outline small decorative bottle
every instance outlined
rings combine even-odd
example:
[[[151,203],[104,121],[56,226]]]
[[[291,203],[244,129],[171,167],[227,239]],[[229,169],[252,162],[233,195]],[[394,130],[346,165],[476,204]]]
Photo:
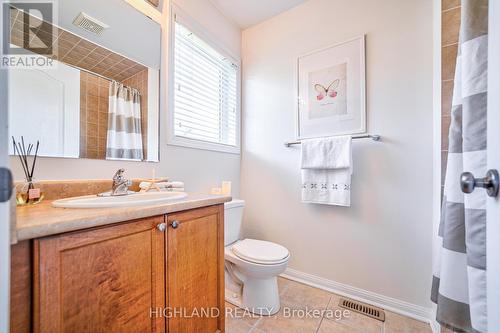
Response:
[[[16,202],[18,206],[32,205],[40,203],[44,199],[44,195],[39,186],[33,181],[26,181],[16,186]]]

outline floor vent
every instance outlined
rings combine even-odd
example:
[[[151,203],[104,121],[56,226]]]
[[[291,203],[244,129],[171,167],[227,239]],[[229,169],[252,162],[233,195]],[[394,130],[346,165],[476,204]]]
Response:
[[[379,308],[363,303],[349,299],[341,298],[339,302],[339,306],[362,314],[383,322],[385,321],[385,313],[383,309]]]

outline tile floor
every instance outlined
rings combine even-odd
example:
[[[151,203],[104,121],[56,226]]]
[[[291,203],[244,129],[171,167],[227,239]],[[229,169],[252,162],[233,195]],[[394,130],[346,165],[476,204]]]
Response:
[[[228,309],[226,320],[226,333],[233,333],[432,333],[429,324],[408,318],[385,310],[386,318],[385,322],[381,322],[363,315],[350,311],[348,316],[341,316],[343,309],[338,306],[339,299],[338,295],[279,277],[279,287],[282,309],[276,315],[260,317],[239,311],[231,303],[226,303]],[[291,317],[284,313],[285,309],[306,309],[333,310],[324,312],[325,316],[311,316],[307,318]],[[329,314],[331,318],[326,318]]]

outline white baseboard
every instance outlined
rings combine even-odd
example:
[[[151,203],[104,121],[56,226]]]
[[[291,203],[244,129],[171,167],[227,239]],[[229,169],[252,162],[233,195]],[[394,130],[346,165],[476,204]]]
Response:
[[[429,323],[433,333],[439,333],[439,326],[433,319],[433,312],[432,308],[428,308],[413,304],[393,298],[337,282],[289,268],[287,268],[285,272],[281,274],[282,277],[334,293],[346,297],[376,306],[392,312],[412,318],[421,321]]]
[[[430,321],[430,325],[433,333],[440,333],[441,331],[440,325],[434,320],[431,319]]]

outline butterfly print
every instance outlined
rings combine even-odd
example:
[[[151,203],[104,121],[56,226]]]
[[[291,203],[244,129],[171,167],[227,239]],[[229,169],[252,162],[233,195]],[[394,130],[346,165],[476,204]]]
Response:
[[[319,84],[314,84],[314,89],[318,92],[317,99],[319,101],[323,100],[326,96],[328,96],[332,98],[336,97],[338,93],[335,89],[339,86],[340,82],[340,79],[335,79],[326,89],[323,85]]]

